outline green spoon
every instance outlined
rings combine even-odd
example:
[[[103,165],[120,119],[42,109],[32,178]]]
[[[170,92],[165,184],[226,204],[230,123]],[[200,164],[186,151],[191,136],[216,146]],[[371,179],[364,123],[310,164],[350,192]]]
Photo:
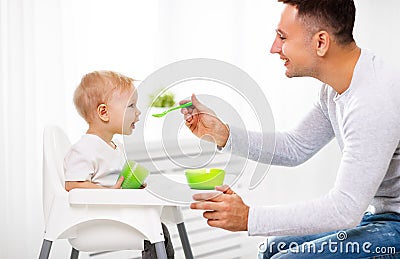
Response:
[[[157,114],[152,114],[153,117],[155,117],[159,118],[164,116],[168,113],[174,110],[177,110],[178,109],[187,107],[192,106],[192,102],[188,102],[188,103],[183,104],[176,107],[171,108],[161,113]]]

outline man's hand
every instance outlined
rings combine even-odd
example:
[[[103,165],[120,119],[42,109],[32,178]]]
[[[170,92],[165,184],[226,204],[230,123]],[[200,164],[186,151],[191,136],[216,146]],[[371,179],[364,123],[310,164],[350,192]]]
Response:
[[[203,217],[207,219],[208,225],[232,231],[247,231],[249,208],[242,200],[240,196],[233,192],[227,185],[216,187],[216,190],[223,192],[220,194],[216,193],[202,193],[193,195],[193,199],[197,201],[191,204],[190,207],[192,209],[207,210],[203,213]]]
[[[226,143],[229,136],[229,128],[216,116],[215,112],[203,104],[199,102],[194,93],[191,98],[193,106],[188,107],[181,110],[184,115],[184,119],[186,120],[186,125],[192,132],[196,136],[205,140],[216,143],[219,146],[224,147]],[[184,100],[179,102],[182,104],[189,102],[188,100]]]

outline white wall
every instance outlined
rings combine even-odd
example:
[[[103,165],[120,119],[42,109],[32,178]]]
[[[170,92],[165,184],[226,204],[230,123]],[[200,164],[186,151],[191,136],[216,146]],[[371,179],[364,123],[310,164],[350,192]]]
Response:
[[[75,111],[71,101],[73,91],[83,74],[96,69],[109,69],[116,70],[138,79],[143,79],[157,69],[174,61],[198,57],[219,59],[240,67],[259,83],[269,101],[274,115],[276,128],[287,129],[309,108],[316,93],[319,83],[310,79],[286,79],[283,73],[284,69],[278,57],[268,53],[282,4],[263,0],[206,0],[202,1],[188,0],[71,0],[0,0],[0,96],[1,100],[0,151],[0,203],[3,208],[0,214],[0,224],[3,234],[0,238],[0,258],[36,258],[40,246],[43,228],[41,209],[41,137],[44,124],[57,124],[63,126],[74,142],[84,131],[85,124]],[[332,185],[340,155],[334,141],[312,160],[297,168],[272,168],[263,183],[252,193],[242,191],[247,201],[252,204],[286,202],[313,197],[323,193]],[[355,35],[360,46],[370,48],[396,64],[400,57],[396,47],[400,45],[397,10],[400,4],[397,0],[357,0],[356,4],[358,8]],[[141,106],[146,104],[147,92],[145,88],[141,93]]]

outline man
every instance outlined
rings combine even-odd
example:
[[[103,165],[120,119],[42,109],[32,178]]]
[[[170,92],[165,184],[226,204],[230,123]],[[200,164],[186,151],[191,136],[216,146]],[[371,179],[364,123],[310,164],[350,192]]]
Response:
[[[317,152],[335,136],[343,154],[334,187],[325,195],[316,199],[292,205],[253,207],[248,207],[236,193],[225,186],[216,188],[225,193],[215,198],[207,194],[194,194],[195,202],[190,205],[192,209],[206,210],[203,214],[210,226],[235,231],[248,231],[249,235],[261,235],[270,236],[260,247],[259,258],[302,257],[318,258],[325,256],[332,258],[363,258],[397,253],[400,257],[400,77],[372,53],[358,47],[353,38],[355,11],[353,0],[280,0],[284,7],[270,52],[278,54],[284,62],[287,77],[313,77],[323,82],[317,103],[293,131],[276,133],[276,145],[272,165],[294,166],[303,163]],[[230,150],[235,154],[246,154],[269,137],[260,133],[249,133],[249,145],[242,144],[247,137],[246,131],[225,125],[218,119],[213,111],[201,103],[192,95],[193,108],[182,109],[188,128],[198,137],[208,136],[223,150]],[[260,157],[271,157],[264,148]]]

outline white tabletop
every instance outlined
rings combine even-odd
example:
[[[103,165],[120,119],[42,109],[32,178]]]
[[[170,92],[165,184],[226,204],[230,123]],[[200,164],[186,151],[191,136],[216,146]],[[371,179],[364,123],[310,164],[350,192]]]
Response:
[[[70,204],[99,204],[122,205],[153,205],[174,206],[178,205],[185,206],[192,202],[192,197],[194,193],[214,192],[218,192],[214,190],[196,190],[192,189],[187,185],[185,177],[183,174],[177,175],[170,174],[166,175],[157,174],[151,175],[146,179],[147,187],[144,189],[74,189],[69,192],[69,200]],[[228,184],[232,182],[235,176],[231,175],[226,175],[224,183]]]

